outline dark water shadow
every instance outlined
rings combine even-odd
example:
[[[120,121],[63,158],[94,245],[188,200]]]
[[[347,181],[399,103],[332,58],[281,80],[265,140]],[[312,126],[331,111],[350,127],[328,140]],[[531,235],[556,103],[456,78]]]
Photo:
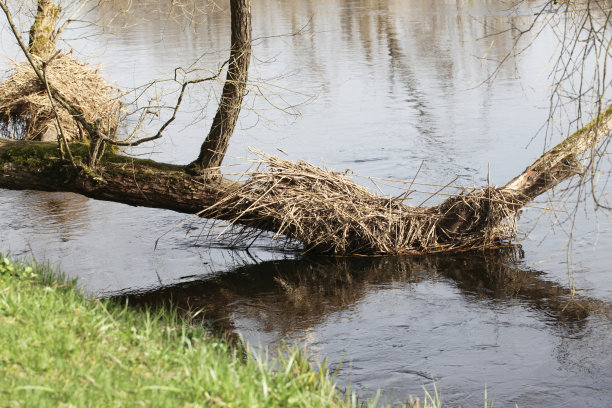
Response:
[[[351,308],[372,292],[396,285],[408,285],[440,281],[455,286],[468,301],[484,308],[500,308],[520,305],[534,311],[537,318],[571,336],[580,332],[589,316],[597,314],[610,318],[610,304],[585,296],[574,296],[568,287],[547,279],[544,273],[525,266],[520,259],[521,248],[445,256],[360,258],[311,257],[295,260],[272,261],[240,267],[232,271],[205,280],[188,282],[145,293],[133,293],[120,296],[132,304],[157,306],[170,304],[184,311],[205,310],[206,320],[227,331],[235,330],[234,317],[254,319],[264,331],[277,333],[279,337],[292,337],[295,333],[315,326],[333,313]]]

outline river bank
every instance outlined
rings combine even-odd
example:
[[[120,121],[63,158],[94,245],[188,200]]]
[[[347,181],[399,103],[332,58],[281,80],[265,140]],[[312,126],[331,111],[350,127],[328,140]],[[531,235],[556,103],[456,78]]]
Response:
[[[241,350],[226,343],[203,327],[186,320],[174,310],[137,309],[112,300],[87,300],[78,290],[74,282],[67,282],[48,268],[37,264],[18,261],[0,255],[0,391],[7,406],[87,406],[95,402],[99,406],[160,406],[285,407],[289,406],[328,407],[351,406],[354,401],[336,388],[333,378],[325,366],[315,367],[307,361],[303,352],[295,348],[287,348],[280,357],[270,358]]]

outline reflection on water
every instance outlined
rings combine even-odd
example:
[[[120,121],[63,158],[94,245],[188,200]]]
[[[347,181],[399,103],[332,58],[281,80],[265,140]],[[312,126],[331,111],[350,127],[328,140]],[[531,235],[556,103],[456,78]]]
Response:
[[[510,248],[501,252],[469,253],[451,257],[447,256],[359,258],[306,257],[302,259],[270,261],[239,267],[232,271],[208,279],[172,285],[150,292],[127,294],[134,301],[149,303],[172,301],[184,310],[205,309],[216,317],[231,316],[239,303],[253,308],[247,315],[263,319],[262,324],[279,333],[278,339],[295,336],[297,332],[307,330],[321,321],[330,313],[348,309],[365,297],[369,291],[377,288],[398,285],[417,285],[425,281],[450,280],[469,300],[494,302],[487,306],[521,304],[539,312],[542,319],[550,323],[563,324],[566,329],[573,327],[579,329],[591,313],[609,314],[608,304],[587,297],[573,296],[568,288],[545,278],[541,272],[527,268],[514,258],[522,249]],[[280,314],[260,314],[260,309],[269,309]]]
[[[486,179],[487,162],[496,163],[506,159],[511,151],[518,167],[491,165],[492,179],[501,183],[510,179],[530,162],[523,149],[546,117],[531,106],[546,95],[535,93],[531,87],[546,86],[527,73],[535,66],[545,66],[547,56],[541,50],[551,38],[542,33],[542,44],[534,46],[533,56],[503,66],[495,85],[479,86],[511,48],[514,40],[508,26],[521,24],[525,17],[509,12],[507,6],[495,1],[460,2],[432,1],[309,0],[286,2],[267,0],[253,3],[254,60],[250,74],[253,83],[241,116],[240,128],[233,137],[226,164],[243,163],[249,146],[271,151],[280,147],[292,157],[326,165],[341,170],[349,167],[363,175],[411,179],[423,159],[427,159],[419,175],[426,181],[445,184],[457,174],[460,182],[482,184]],[[118,26],[128,25],[117,36],[103,37],[107,48],[103,61],[111,78],[126,87],[137,85],[199,59],[198,68],[213,70],[226,58],[229,41],[227,2],[219,2],[217,7],[198,6],[209,13],[200,18],[193,17],[191,1],[183,8],[174,7],[170,19],[167,14],[170,3],[151,1],[132,8],[126,20],[114,20]],[[217,108],[208,86],[191,90],[191,104],[185,104],[185,112],[204,110],[198,117],[208,119],[190,126],[194,118],[186,112],[176,126],[177,131],[155,147],[156,158],[185,164],[196,156],[203,132]],[[108,19],[132,3],[118,0],[104,4],[100,14]],[[300,113],[299,119],[278,111],[279,106],[295,114],[295,105]],[[516,135],[525,136],[525,143],[517,146]],[[521,122],[508,123],[508,117],[521,117]],[[503,31],[492,40],[487,36]],[[534,146],[533,151],[538,152],[542,146]]]
[[[521,406],[534,406],[530,395],[544,382],[551,388],[543,398],[550,407],[562,402],[569,406],[583,399],[575,395],[576,390],[563,391],[564,384],[573,384],[579,388],[609,383],[612,377],[608,369],[612,361],[606,350],[612,341],[605,333],[612,328],[610,305],[587,297],[572,298],[568,289],[545,278],[542,273],[525,267],[512,250],[448,257],[345,259],[321,258],[267,262],[246,266],[207,280],[182,284],[147,293],[129,296],[131,303],[171,303],[185,310],[204,309],[208,319],[227,329],[240,332],[250,343],[273,347],[285,338],[305,343],[321,358],[328,357],[332,366],[344,359],[339,379],[345,386],[351,378],[360,393],[384,386],[386,398],[397,401],[419,392],[420,385],[435,382],[447,400],[471,406],[481,403],[484,384],[497,401],[517,403]],[[577,358],[574,353],[589,354],[590,374],[575,378]],[[612,398],[612,390],[589,391],[592,402]]]
[[[186,215],[172,212],[133,207],[114,203],[91,200],[75,194],[4,190],[0,194],[0,251],[10,250],[13,254],[33,256],[40,261],[47,261],[73,278],[78,278],[80,284],[87,293],[97,296],[104,296],[124,290],[138,291],[198,278],[233,269],[238,265],[274,259],[283,259],[292,254],[264,252],[253,246],[250,253],[208,246],[194,245],[202,231],[187,224],[180,227],[174,227],[186,219]],[[156,250],[155,243],[160,239]]]
[[[55,234],[64,242],[72,240],[79,235],[83,228],[89,221],[92,214],[89,213],[88,199],[80,195],[69,193],[51,193],[32,191],[27,191],[13,202],[14,222],[9,228],[17,229],[30,234]]]
[[[139,301],[148,302],[170,297],[182,307],[206,307],[210,319],[219,319],[254,343],[277,344],[283,337],[300,341],[319,359],[329,357],[332,366],[345,357],[340,379],[344,385],[350,380],[359,391],[384,389],[386,398],[397,401],[410,394],[422,395],[420,385],[435,381],[448,403],[472,406],[481,404],[485,385],[498,406],[606,406],[611,398],[612,366],[609,304],[612,300],[612,285],[609,271],[612,230],[604,218],[598,224],[591,213],[578,213],[573,232],[574,254],[565,257],[563,228],[549,229],[558,213],[545,213],[545,221],[534,227],[535,209],[526,209],[520,225],[532,238],[523,242],[524,260],[515,255],[483,254],[405,259],[317,259],[285,260],[289,255],[257,250],[234,252],[197,240],[201,227],[182,223],[184,214],[90,200],[71,194],[4,191],[0,192],[0,249],[20,254],[31,252],[40,260],[47,260],[78,280],[88,293],[101,296],[122,292],[140,292]],[[302,159],[337,170],[349,168],[362,175],[411,181],[419,169],[417,181],[444,185],[459,175],[458,183],[485,185],[489,171],[492,183],[502,185],[532,162],[542,151],[540,140],[528,143],[547,118],[548,95],[545,71],[555,37],[545,29],[536,40],[531,32],[524,35],[533,46],[498,72],[496,81],[482,85],[514,43],[510,31],[491,38],[491,34],[529,21],[528,0],[517,11],[496,0],[459,1],[441,0],[259,0],[253,3],[254,59],[251,72],[252,86],[230,147],[227,164],[243,163],[249,145],[270,153],[282,148],[291,159]],[[95,10],[101,22],[113,20],[117,30],[107,30],[92,42],[70,40],[76,54],[90,55],[121,88],[139,85],[201,58],[198,68],[215,71],[220,61],[226,58],[230,32],[227,2],[105,1]],[[192,89],[176,122],[161,142],[137,151],[159,160],[185,164],[195,158],[215,110],[220,83],[210,87]],[[571,267],[577,287],[589,290],[572,302],[566,276]],[[17,56],[9,41],[1,41],[0,52]],[[291,107],[289,116],[272,106]]]

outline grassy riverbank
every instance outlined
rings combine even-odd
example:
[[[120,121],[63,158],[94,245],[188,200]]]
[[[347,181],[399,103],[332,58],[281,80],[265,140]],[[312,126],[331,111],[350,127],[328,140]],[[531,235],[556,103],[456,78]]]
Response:
[[[350,400],[336,389],[326,369],[315,371],[299,351],[290,348],[283,357],[266,361],[250,356],[245,359],[243,354],[204,330],[189,324],[172,311],[155,312],[126,307],[115,301],[85,299],[73,284],[61,282],[49,269],[37,265],[17,262],[0,255],[0,400],[3,406],[156,406],[283,407],[350,406]]]

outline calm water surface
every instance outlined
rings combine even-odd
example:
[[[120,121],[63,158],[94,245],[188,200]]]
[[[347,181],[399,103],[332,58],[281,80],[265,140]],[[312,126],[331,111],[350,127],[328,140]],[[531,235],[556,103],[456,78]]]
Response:
[[[274,346],[285,340],[307,344],[315,359],[328,358],[331,367],[343,360],[337,381],[366,396],[382,388],[385,401],[400,401],[435,384],[450,405],[475,406],[483,403],[485,387],[497,406],[608,406],[612,401],[611,258],[612,232],[607,215],[581,209],[576,216],[572,252],[567,252],[569,224],[559,224],[565,213],[526,209],[521,219],[522,249],[460,256],[355,260],[322,258],[306,259],[257,247],[248,252],[228,250],[200,236],[205,227],[199,221],[178,225],[186,215],[91,200],[72,194],[0,190],[0,248],[17,254],[28,253],[59,266],[67,274],[78,278],[85,291],[100,296],[134,292],[142,302],[172,298],[178,304],[207,307],[209,318],[220,319],[253,344]],[[537,157],[544,147],[542,137],[530,143],[548,116],[546,70],[554,38],[545,31],[526,53],[503,68],[492,83],[481,84],[512,45],[511,35],[486,36],[522,19],[492,1],[261,1],[253,4],[254,54],[251,89],[227,158],[228,172],[243,172],[249,147],[302,159],[338,170],[351,169],[358,175],[411,181],[418,172],[417,182],[440,184],[478,185],[505,183]],[[129,19],[117,18],[115,23],[138,22],[125,29],[95,37],[94,42],[70,41],[75,50],[102,64],[104,72],[122,88],[136,86],[201,58],[197,67],[213,71],[228,53],[229,21],[226,10],[200,6],[193,19],[201,23],[183,26],[185,16],[175,9],[170,19],[162,6],[151,3],[135,6]],[[180,121],[161,142],[131,153],[176,163],[187,163],[195,157],[216,108],[214,100],[221,83],[192,90]],[[125,5],[119,1],[96,12],[106,20]],[[415,203],[438,187],[420,184]],[[581,292],[578,302],[570,302],[570,278]],[[16,49],[3,40],[1,52],[14,57]],[[367,178],[355,177],[356,181],[373,187]],[[395,188],[381,184],[380,189],[393,194]],[[549,206],[544,197],[538,205]]]

